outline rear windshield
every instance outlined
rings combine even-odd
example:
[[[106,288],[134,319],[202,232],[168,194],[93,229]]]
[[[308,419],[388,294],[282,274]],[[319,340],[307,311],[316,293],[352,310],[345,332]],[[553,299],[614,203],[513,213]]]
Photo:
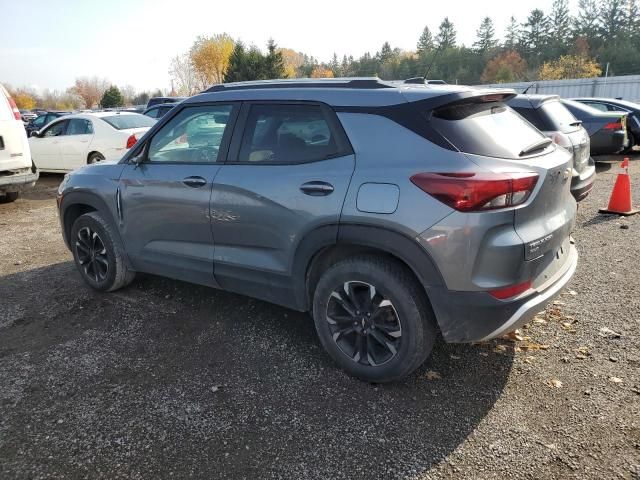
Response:
[[[152,127],[157,121],[147,116],[139,114],[116,115],[101,117],[102,119],[114,128],[118,130],[146,127]]]
[[[431,121],[434,128],[456,147],[461,152],[485,156],[513,159],[522,158],[521,153],[533,145],[542,141],[546,138],[528,122],[510,108],[500,103],[474,103],[443,107],[434,111]],[[544,149],[529,152],[526,156],[536,155],[542,153]]]
[[[549,130],[557,130],[566,133],[574,131],[578,128],[577,120],[574,116],[563,104],[558,101],[551,101],[543,103],[539,110],[541,115],[543,116],[551,128],[546,129]]]

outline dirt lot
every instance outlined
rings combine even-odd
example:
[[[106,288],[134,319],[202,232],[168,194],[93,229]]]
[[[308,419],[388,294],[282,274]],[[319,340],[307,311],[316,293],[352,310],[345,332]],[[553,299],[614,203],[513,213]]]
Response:
[[[61,177],[44,176],[36,189],[13,204],[0,205],[0,478],[232,478],[368,478],[485,478],[640,479],[640,262],[640,217],[598,216],[596,208],[606,205],[617,168],[600,167],[596,188],[580,208],[575,238],[582,257],[575,278],[560,300],[520,333],[524,339],[477,345],[439,345],[423,369],[400,384],[377,386],[356,381],[338,370],[320,348],[309,316],[236,295],[151,276],[140,276],[129,288],[112,294],[95,293],[82,283],[60,238],[53,193]],[[640,202],[640,160],[632,163],[635,198]]]

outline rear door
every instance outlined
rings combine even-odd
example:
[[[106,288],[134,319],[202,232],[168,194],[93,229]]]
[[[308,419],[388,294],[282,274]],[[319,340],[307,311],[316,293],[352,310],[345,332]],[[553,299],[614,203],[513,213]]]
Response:
[[[303,238],[322,229],[329,237],[337,235],[337,227],[343,203],[355,164],[355,157],[335,113],[326,105],[310,102],[276,103],[262,102],[244,103],[227,162],[220,170],[214,182],[211,206],[211,214],[215,247],[214,255],[216,280],[226,289],[285,304],[291,301],[291,280],[294,254]]]
[[[62,159],[62,163],[65,169],[73,170],[87,164],[88,150],[94,135],[94,130],[91,120],[79,118],[68,119],[68,124],[65,135],[59,138],[59,142]]]
[[[34,136],[30,137],[29,142],[31,148],[32,158],[36,166],[42,170],[63,171],[65,168],[61,153],[61,139],[65,134],[68,123],[68,120],[58,120],[45,127],[37,137]]]
[[[135,270],[158,274],[192,282],[216,286],[213,275],[213,242],[209,206],[213,182],[225,157],[238,106],[228,103],[184,107],[174,115],[147,141],[139,154],[140,164],[130,163],[125,166],[120,178],[118,193],[121,233],[130,259]]]

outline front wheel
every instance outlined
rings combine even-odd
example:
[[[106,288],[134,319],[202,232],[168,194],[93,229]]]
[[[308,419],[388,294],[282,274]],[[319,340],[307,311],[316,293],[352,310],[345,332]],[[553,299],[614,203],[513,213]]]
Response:
[[[629,145],[622,153],[626,154],[630,154],[634,152],[634,147],[636,144],[636,140],[633,134],[629,131],[628,132],[628,137]]]
[[[7,192],[3,195],[0,195],[0,203],[11,203],[15,201],[19,198],[19,192]]]
[[[76,266],[84,281],[94,289],[102,291],[113,291],[127,285],[133,280],[135,273],[127,268],[124,258],[124,254],[116,238],[116,234],[110,224],[97,212],[91,212],[82,215],[76,219],[71,229],[70,242]]]
[[[432,350],[436,335],[435,321],[424,291],[406,268],[392,260],[375,256],[360,256],[342,261],[331,267],[322,275],[315,291],[313,305],[313,317],[321,343],[336,363],[351,375],[370,382],[380,383],[397,380],[411,373],[421,365]]]

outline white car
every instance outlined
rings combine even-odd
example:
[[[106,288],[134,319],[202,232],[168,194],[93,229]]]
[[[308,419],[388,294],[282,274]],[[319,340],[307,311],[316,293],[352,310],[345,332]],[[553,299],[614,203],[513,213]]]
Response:
[[[34,186],[39,174],[33,164],[25,130],[20,113],[14,101],[4,87],[0,84],[0,201],[11,202],[17,199],[20,191]]]
[[[51,172],[68,172],[89,164],[104,160],[119,160],[156,121],[141,114],[125,112],[98,112],[67,115],[52,122],[29,138],[29,142],[34,163],[40,171]]]

